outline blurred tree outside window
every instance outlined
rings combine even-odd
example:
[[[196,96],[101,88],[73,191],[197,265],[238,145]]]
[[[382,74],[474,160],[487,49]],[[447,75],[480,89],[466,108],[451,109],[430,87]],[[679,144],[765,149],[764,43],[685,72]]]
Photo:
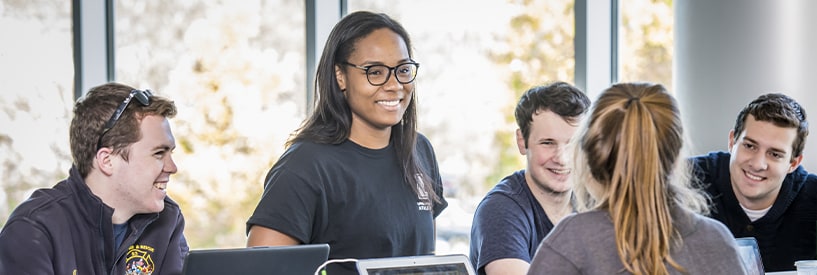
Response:
[[[174,157],[180,171],[172,177],[168,188],[170,196],[180,204],[187,222],[185,234],[192,248],[245,246],[246,241],[246,222],[262,195],[265,175],[284,150],[284,143],[305,117],[306,84],[305,27],[304,3],[300,1],[270,0],[226,1],[215,0],[187,1],[181,0],[163,1],[116,0],[115,5],[116,81],[142,88],[151,88],[155,93],[174,99],[180,111],[171,122],[177,144]]]
[[[497,140],[503,145],[499,155],[498,167],[486,183],[491,187],[513,171],[524,169],[526,165],[524,157],[519,154],[516,143],[515,132],[518,127],[514,115],[516,104],[521,95],[532,87],[559,81],[574,83],[575,59],[574,43],[575,31],[575,23],[574,0],[535,0],[533,1],[516,1],[523,3],[519,11],[508,23],[508,29],[502,37],[504,45],[492,51],[493,60],[510,71],[510,75],[505,81],[513,101],[505,107],[502,113],[508,123],[512,125],[510,129],[497,133]]]
[[[71,1],[57,0],[1,0],[0,5],[0,31],[3,35],[3,40],[0,44],[0,228],[4,225],[12,210],[35,190],[39,188],[52,186],[67,176],[71,163],[68,133],[73,103],[73,71]]]
[[[620,0],[619,51],[619,82],[626,82],[633,81],[638,82],[645,81],[663,84],[671,93],[674,93],[672,73],[673,51],[673,11],[672,0]]]

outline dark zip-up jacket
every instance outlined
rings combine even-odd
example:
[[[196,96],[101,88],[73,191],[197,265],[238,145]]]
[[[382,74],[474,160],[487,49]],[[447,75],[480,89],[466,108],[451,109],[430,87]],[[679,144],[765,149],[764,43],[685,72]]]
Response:
[[[112,220],[113,210],[92,193],[76,169],[71,168],[69,177],[51,188],[37,190],[14,210],[0,233],[0,274],[117,274],[155,274],[166,275],[181,274],[183,260],[189,249],[183,234],[184,220],[178,205],[168,197],[165,197],[165,208],[159,213],[134,215],[128,222],[128,232],[119,248],[115,251]]]
[[[732,189],[729,168],[730,154],[725,152],[714,152],[706,155],[693,158],[693,168],[698,178],[713,201],[711,217],[724,223],[735,237],[753,237],[757,239],[764,266],[766,272],[795,270],[794,262],[798,260],[812,260],[817,258],[817,175],[809,173],[801,166],[785,177],[777,198],[767,214],[752,223],[741,207]]]

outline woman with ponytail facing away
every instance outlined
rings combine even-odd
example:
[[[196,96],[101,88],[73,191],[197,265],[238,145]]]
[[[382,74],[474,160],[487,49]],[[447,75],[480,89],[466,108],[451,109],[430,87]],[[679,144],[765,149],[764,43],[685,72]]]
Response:
[[[575,146],[575,195],[583,212],[563,219],[543,241],[533,259],[528,274],[745,274],[734,238],[721,223],[701,215],[707,209],[706,198],[690,185],[687,163],[681,153],[684,142],[682,122],[677,102],[661,85],[646,83],[621,83],[606,89],[595,102],[588,117],[579,130]]]

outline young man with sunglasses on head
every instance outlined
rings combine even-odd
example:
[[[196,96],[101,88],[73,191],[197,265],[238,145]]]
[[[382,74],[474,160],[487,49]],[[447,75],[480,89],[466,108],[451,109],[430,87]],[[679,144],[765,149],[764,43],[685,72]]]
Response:
[[[793,99],[785,95],[773,93],[762,95],[746,106],[739,114],[733,129],[729,133],[729,152],[715,152],[692,158],[696,176],[712,199],[711,216],[725,224],[735,237],[753,237],[757,240],[764,267],[766,272],[792,270],[796,260],[814,260],[817,254],[817,176],[808,172],[800,165],[803,159],[803,151],[809,130],[805,110]]]
[[[0,234],[0,274],[181,274],[184,257],[189,249],[183,233],[184,221],[179,206],[165,194],[170,175],[178,171],[172,157],[175,141],[168,122],[177,112],[174,103],[165,98],[152,95],[149,90],[141,91],[118,83],[109,83],[91,89],[85,96],[76,102],[70,129],[70,145],[73,161],[68,178],[51,188],[37,190],[14,210]]]

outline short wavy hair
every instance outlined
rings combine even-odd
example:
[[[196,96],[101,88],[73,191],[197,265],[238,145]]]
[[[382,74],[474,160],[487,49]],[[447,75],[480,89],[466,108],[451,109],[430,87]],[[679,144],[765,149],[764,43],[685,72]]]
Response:
[[[758,121],[770,122],[779,127],[789,128],[793,128],[797,130],[797,135],[792,147],[792,160],[802,155],[805,145],[806,139],[809,133],[807,117],[805,110],[800,104],[793,99],[783,94],[777,93],[768,93],[760,96],[751,102],[745,107],[739,113],[734,126],[734,141],[736,141],[745,129],[747,115],[751,115]]]
[[[542,86],[535,86],[526,91],[520,98],[515,109],[515,118],[518,126],[521,131],[525,141],[525,146],[528,147],[528,138],[530,134],[530,129],[533,117],[537,112],[544,111],[550,111],[560,116],[567,122],[571,124],[577,124],[581,116],[586,113],[590,105],[590,99],[578,88],[565,82],[555,82],[550,84]]]
[[[76,102],[73,109],[73,117],[69,130],[69,140],[74,165],[82,177],[86,177],[90,172],[93,166],[93,160],[98,150],[97,142],[102,134],[104,125],[110,118],[117,108],[129,95],[135,88],[117,83],[108,83],[93,88],[83,97]],[[101,147],[113,147],[113,154],[120,154],[127,162],[129,153],[129,146],[141,139],[140,123],[142,118],[149,115],[160,115],[167,118],[173,118],[177,112],[174,102],[162,97],[153,95],[148,106],[132,103],[127,106],[114,126],[104,136],[101,140]]]

